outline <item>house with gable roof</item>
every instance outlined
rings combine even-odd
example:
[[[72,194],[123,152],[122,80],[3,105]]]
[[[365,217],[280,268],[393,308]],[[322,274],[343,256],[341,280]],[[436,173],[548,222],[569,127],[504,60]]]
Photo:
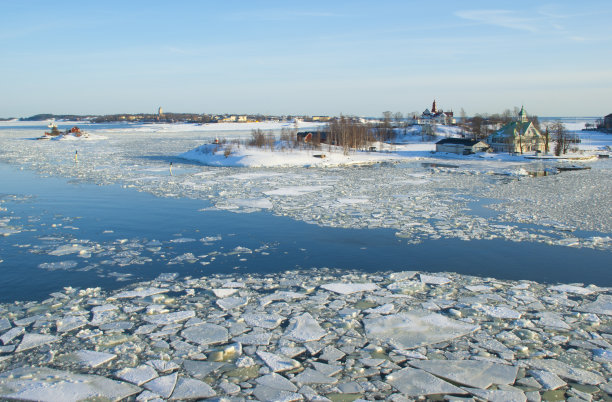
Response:
[[[487,138],[486,141],[490,146],[494,152],[501,153],[514,153],[537,152],[545,152],[545,138],[529,120],[525,108],[521,106],[521,110],[514,120],[508,123]]]

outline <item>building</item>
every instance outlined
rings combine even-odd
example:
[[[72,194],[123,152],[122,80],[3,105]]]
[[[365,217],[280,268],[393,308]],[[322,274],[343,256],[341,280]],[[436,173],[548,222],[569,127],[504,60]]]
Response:
[[[520,111],[516,118],[511,122],[505,125],[499,130],[494,133],[487,138],[487,142],[495,153],[503,153],[544,152],[546,146],[544,137],[528,119],[525,109],[522,106]]]
[[[431,111],[427,109],[419,116],[413,116],[413,122],[420,125],[430,124],[434,124],[451,125],[456,123],[453,112],[444,112],[443,110],[436,107],[436,102],[434,99]]]
[[[607,132],[612,132],[612,114],[608,114],[610,115],[605,116],[603,122],[603,126],[604,130],[609,131]]]
[[[466,139],[454,138],[446,138],[436,142],[436,152],[440,152],[453,153],[461,155],[475,154],[474,153],[487,151],[489,149],[489,145],[483,141]]]
[[[158,116],[161,117],[162,117],[163,113],[163,110],[161,106],[158,108]]]

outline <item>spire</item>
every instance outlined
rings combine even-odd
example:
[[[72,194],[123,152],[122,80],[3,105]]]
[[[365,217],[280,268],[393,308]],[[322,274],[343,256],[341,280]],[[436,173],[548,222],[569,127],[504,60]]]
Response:
[[[525,110],[523,104],[519,113],[518,118],[520,122],[525,123],[528,121],[527,116],[527,114]]]

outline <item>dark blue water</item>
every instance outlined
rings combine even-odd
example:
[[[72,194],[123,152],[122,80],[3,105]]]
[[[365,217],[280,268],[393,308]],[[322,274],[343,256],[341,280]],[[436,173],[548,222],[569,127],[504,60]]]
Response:
[[[612,286],[612,277],[609,273],[610,252],[554,246],[525,242],[519,243],[501,240],[468,242],[454,239],[432,240],[413,246],[396,237],[393,230],[346,229],[324,228],[265,213],[239,214],[222,211],[198,211],[209,206],[206,201],[185,199],[160,198],[117,186],[101,186],[70,182],[64,178],[44,177],[0,163],[0,195],[32,196],[21,201],[5,197],[2,206],[8,208],[0,216],[13,216],[21,218],[11,223],[25,228],[22,233],[0,238],[0,301],[27,300],[40,300],[65,286],[119,288],[132,281],[153,279],[162,272],[177,272],[182,276],[200,276],[216,273],[244,272],[267,273],[316,267],[354,269],[370,272],[394,270],[450,271],[465,274],[506,279],[525,279],[553,283],[592,283],[602,286]],[[93,254],[90,258],[48,255],[47,236],[79,240],[86,239],[107,247],[118,239],[136,240],[140,245],[154,239],[162,242],[162,254],[147,255],[153,260],[143,265],[112,266],[101,263],[110,256]],[[198,262],[168,265],[169,258],[188,252],[198,255],[221,253],[205,267]],[[51,271],[39,268],[40,263],[74,260],[79,264],[75,269]],[[207,236],[220,236],[221,240],[208,243],[198,241],[183,243],[169,243],[171,239],[184,238],[200,239]],[[266,253],[223,255],[239,246],[254,250],[264,246]],[[127,281],[119,282],[110,273],[122,275],[129,274]]]

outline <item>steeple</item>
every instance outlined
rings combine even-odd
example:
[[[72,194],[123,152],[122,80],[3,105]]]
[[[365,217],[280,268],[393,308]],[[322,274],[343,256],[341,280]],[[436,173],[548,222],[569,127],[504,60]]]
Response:
[[[431,109],[432,114],[436,114],[437,113],[436,104],[435,98],[432,105],[432,111]]]
[[[520,111],[518,115],[518,121],[522,122],[520,123],[524,123],[528,122],[527,115],[526,111],[525,111],[523,106],[522,106]]]

